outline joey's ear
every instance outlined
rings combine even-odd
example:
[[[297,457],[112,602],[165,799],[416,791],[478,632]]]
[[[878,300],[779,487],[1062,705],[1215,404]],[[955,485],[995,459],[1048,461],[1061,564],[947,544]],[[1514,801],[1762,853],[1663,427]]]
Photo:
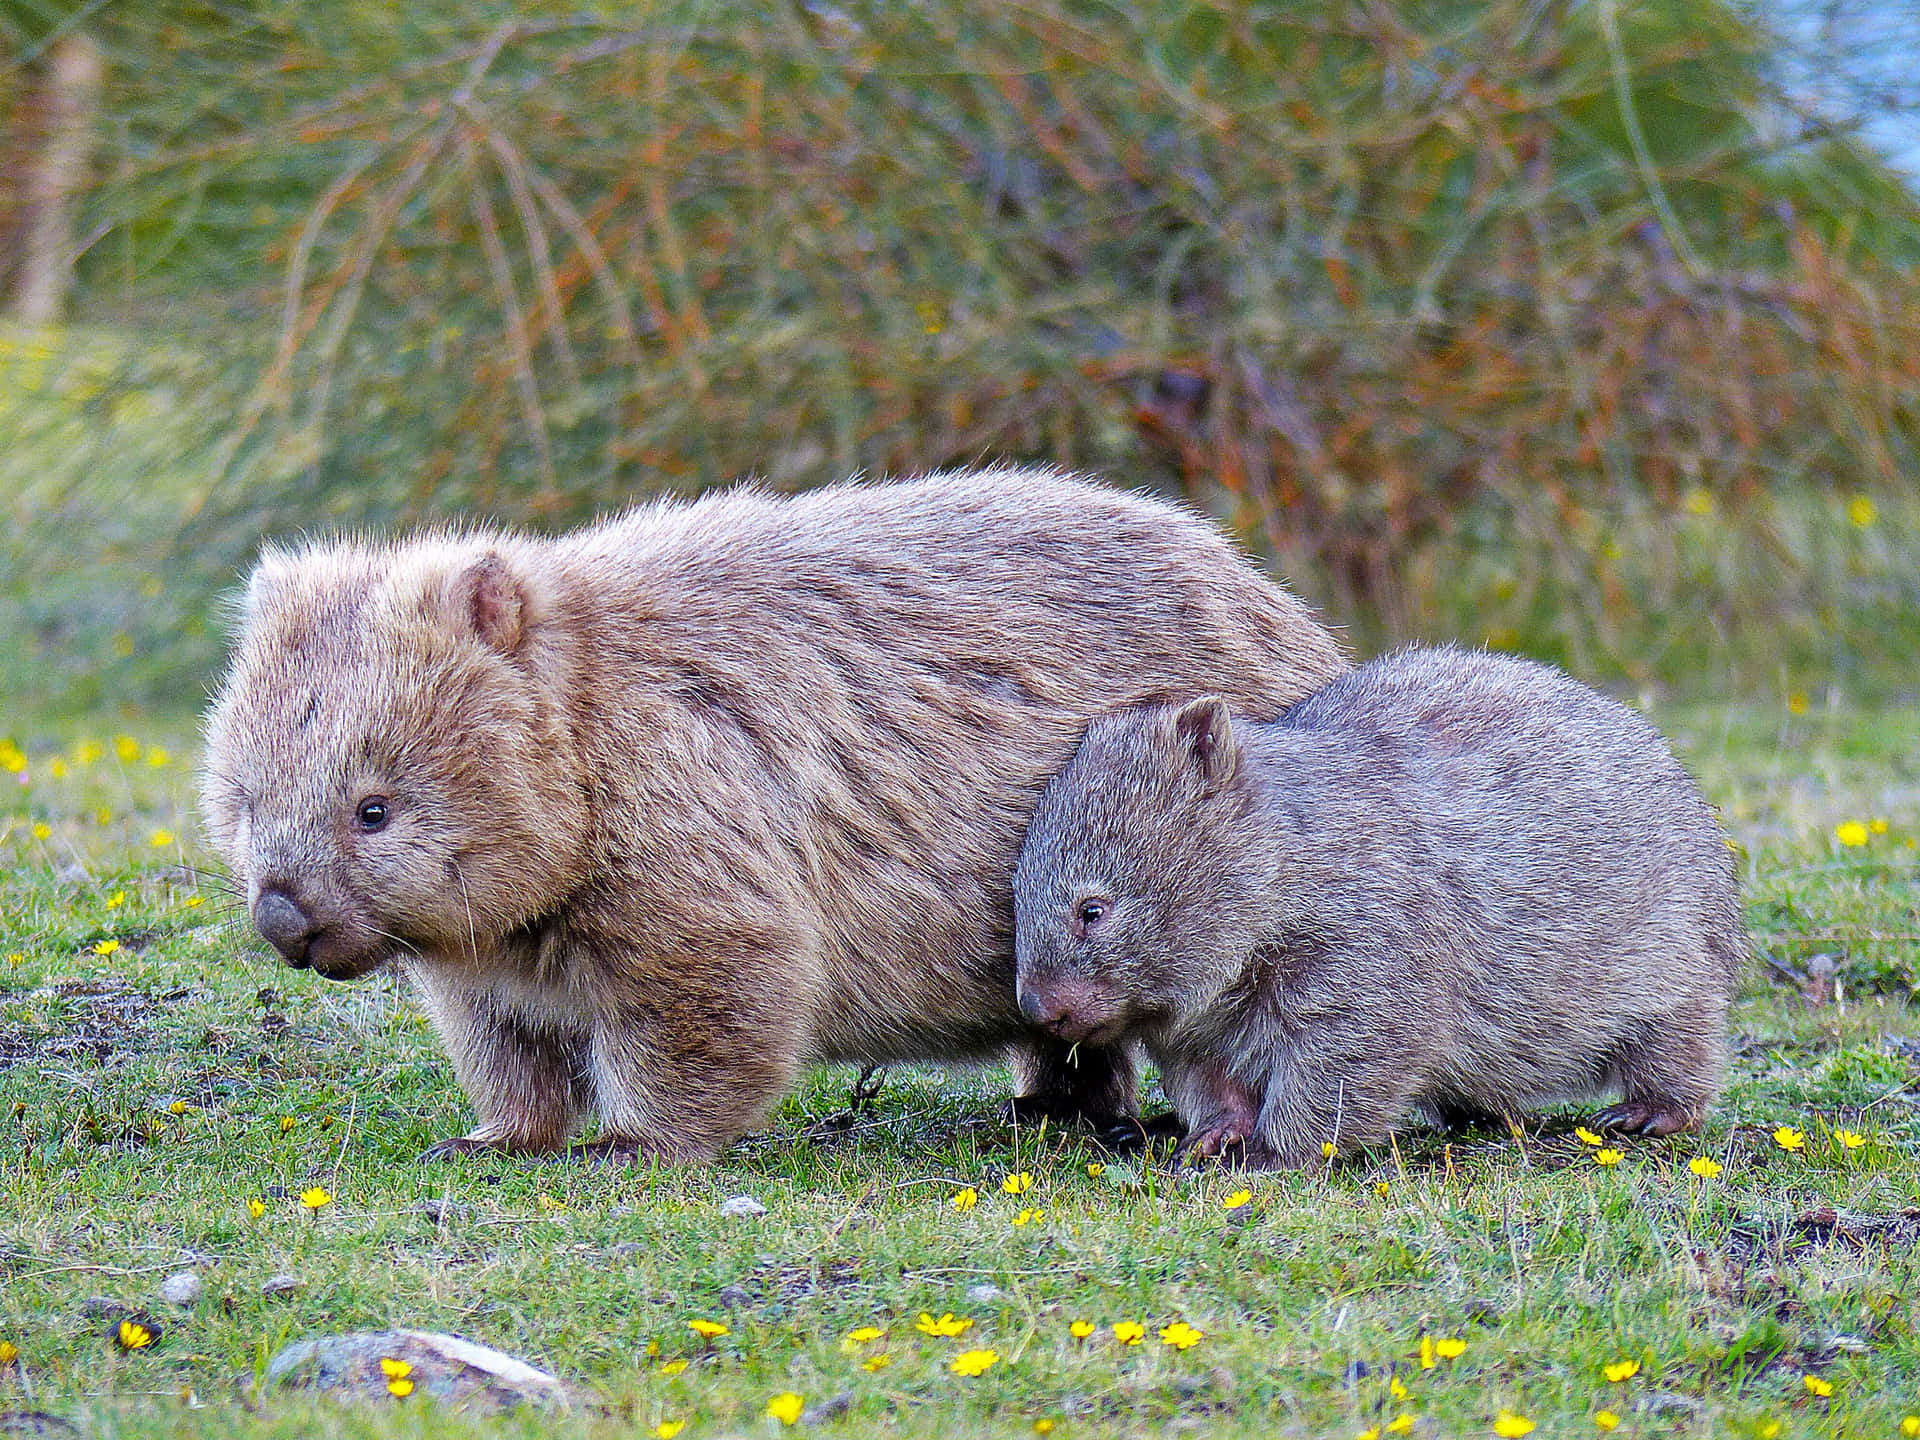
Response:
[[[1208,790],[1215,790],[1225,785],[1235,772],[1237,748],[1226,703],[1220,697],[1209,695],[1190,702],[1178,711],[1174,723],[1176,741],[1198,770]]]
[[[525,635],[525,592],[522,582],[501,556],[490,552],[474,561],[452,579],[447,606],[455,628],[474,634],[483,643],[505,655],[516,653]]]

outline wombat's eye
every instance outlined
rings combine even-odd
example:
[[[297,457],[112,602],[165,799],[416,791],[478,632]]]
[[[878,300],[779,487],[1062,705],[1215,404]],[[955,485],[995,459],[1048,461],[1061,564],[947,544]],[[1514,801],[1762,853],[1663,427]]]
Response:
[[[1098,900],[1086,900],[1081,903],[1078,912],[1078,918],[1084,927],[1090,928],[1098,923],[1105,917],[1108,907],[1105,901]]]
[[[377,832],[386,826],[390,817],[390,804],[386,797],[374,796],[363,800],[359,805],[356,812],[356,820],[361,829],[366,832]]]

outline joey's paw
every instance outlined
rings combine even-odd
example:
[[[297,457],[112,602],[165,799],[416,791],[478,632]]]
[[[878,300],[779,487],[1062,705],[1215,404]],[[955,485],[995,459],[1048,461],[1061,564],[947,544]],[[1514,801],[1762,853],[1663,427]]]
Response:
[[[1655,1137],[1662,1137],[1697,1129],[1698,1117],[1677,1106],[1670,1106],[1650,1101],[1624,1101],[1601,1110],[1593,1118],[1592,1124],[1597,1130],[1620,1132]]]
[[[1102,1149],[1118,1154],[1127,1154],[1150,1150],[1167,1141],[1179,1142],[1186,1138],[1186,1128],[1175,1113],[1168,1112],[1149,1118],[1132,1116],[1115,1119],[1096,1127],[1095,1141]]]

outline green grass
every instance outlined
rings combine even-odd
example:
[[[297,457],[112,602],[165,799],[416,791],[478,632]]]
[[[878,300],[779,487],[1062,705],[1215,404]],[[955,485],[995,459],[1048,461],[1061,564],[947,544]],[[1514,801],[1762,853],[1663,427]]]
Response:
[[[0,1337],[21,1353],[0,1371],[0,1412],[47,1411],[97,1435],[635,1435],[683,1419],[685,1439],[778,1431],[765,1407],[781,1391],[845,1408],[824,1422],[829,1433],[972,1434],[1216,1434],[1353,1436],[1408,1414],[1416,1435],[1487,1435],[1502,1408],[1527,1417],[1540,1437],[1597,1435],[1593,1413],[1609,1407],[1627,1435],[1899,1435],[1901,1416],[1920,1413],[1920,1012],[1920,876],[1913,841],[1920,828],[1920,713],[1701,709],[1660,714],[1747,851],[1747,913],[1762,954],[1737,1010],[1731,1091],[1703,1137],[1629,1144],[1617,1169],[1596,1166],[1569,1110],[1530,1119],[1523,1136],[1406,1134],[1395,1152],[1312,1176],[1185,1175],[1101,1158],[1080,1135],[1011,1130],[996,1119],[1004,1076],[925,1067],[891,1072],[875,1105],[842,1127],[849,1074],[821,1073],[714,1169],[638,1171],[489,1159],[423,1168],[414,1156],[467,1124],[466,1106],[420,1012],[397,981],[336,988],[273,964],[242,923],[170,867],[193,857],[189,726],[147,725],[135,755],[76,763],[77,728],[23,736],[30,786],[7,785],[0,840]],[[452,1330],[551,1368],[578,1387],[570,1413],[451,1418],[413,1397],[347,1406],[295,1391],[255,1392],[267,1356],[299,1336],[389,1326]],[[123,1353],[97,1296],[158,1321],[155,1343]],[[187,1310],[158,1300],[161,1279],[191,1266],[206,1290]],[[957,1340],[918,1333],[921,1311],[973,1320]],[[1464,1353],[1420,1368],[1421,1336],[1463,1338]],[[722,1219],[720,1201],[745,1192],[766,1205],[764,1217]],[[969,1347],[1001,1357],[977,1379],[949,1367]],[[1836,825],[1886,819],[1860,848],[1840,845]],[[1178,1319],[1205,1333],[1183,1352],[1157,1334]],[[306,1282],[287,1298],[263,1297],[262,1282],[285,1272]],[[868,1324],[887,1334],[849,1353],[841,1337]],[[1144,1343],[1124,1348],[1108,1327],[1143,1322]],[[295,1197],[318,1184],[333,1201],[309,1215]],[[686,1322],[711,1317],[730,1333],[705,1343]],[[1800,1154],[1771,1138],[1783,1123],[1805,1132]],[[1031,1172],[1029,1194],[1003,1194],[1002,1176]],[[1625,1358],[1641,1369],[1616,1385],[1602,1367]],[[1725,1168],[1703,1181],[1686,1164],[1702,1154]],[[950,1203],[964,1185],[980,1191],[971,1212]],[[1849,1152],[1833,1136],[1844,1127],[1868,1138]]]

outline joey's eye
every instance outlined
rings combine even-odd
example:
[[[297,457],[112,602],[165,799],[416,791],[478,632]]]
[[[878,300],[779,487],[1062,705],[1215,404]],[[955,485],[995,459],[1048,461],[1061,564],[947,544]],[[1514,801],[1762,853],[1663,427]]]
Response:
[[[390,818],[390,802],[385,796],[374,796],[363,800],[359,805],[356,812],[356,820],[361,830],[370,833],[379,831],[385,828]]]
[[[1111,908],[1111,901],[1103,898],[1088,898],[1080,901],[1074,911],[1072,929],[1076,934],[1083,935],[1105,919]]]

